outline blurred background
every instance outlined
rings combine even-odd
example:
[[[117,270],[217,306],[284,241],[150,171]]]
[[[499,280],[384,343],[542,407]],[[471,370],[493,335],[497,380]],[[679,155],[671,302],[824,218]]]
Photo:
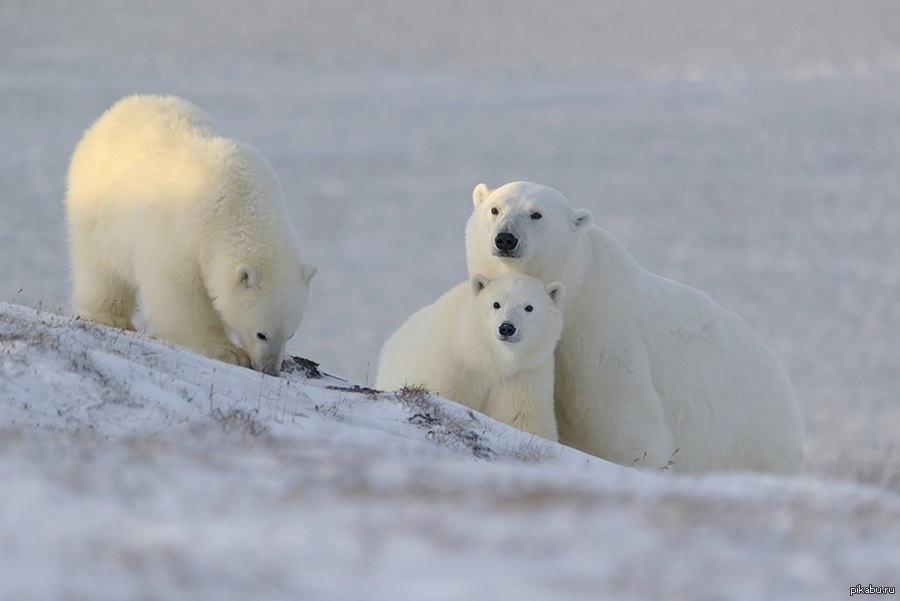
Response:
[[[82,133],[116,98],[133,93],[177,93],[201,105],[232,137],[251,143],[269,157],[282,181],[304,252],[320,269],[303,325],[290,350],[360,383],[373,383],[381,343],[408,315],[466,277],[463,236],[473,186],[526,179],[554,186],[614,235],[650,270],[701,289],[741,315],[786,364],[806,416],[811,470],[834,473],[874,469],[888,461],[898,464],[897,433],[900,429],[900,4],[893,0],[695,0],[451,1],[133,0],[5,0],[0,6],[0,256],[6,271],[0,282],[0,300],[68,312],[68,256],[62,199],[68,159]]]

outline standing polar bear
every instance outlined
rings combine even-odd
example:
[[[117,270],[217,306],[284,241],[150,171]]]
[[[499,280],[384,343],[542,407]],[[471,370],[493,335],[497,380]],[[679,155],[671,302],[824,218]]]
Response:
[[[154,334],[213,358],[275,374],[280,367],[285,345],[301,322],[315,268],[302,262],[295,235],[289,223],[283,193],[273,169],[257,150],[222,136],[212,119],[192,103],[176,97],[132,96],[115,103],[87,130],[75,150],[68,174],[67,211],[72,259],[74,309],[80,317],[129,330],[138,295],[144,319]],[[240,348],[230,341],[229,331],[238,337]]]
[[[528,182],[514,182],[491,191],[482,183],[473,190],[474,209],[465,229],[469,273],[483,273],[490,277],[519,273],[565,284],[564,329],[556,351],[555,396],[560,442],[622,465],[664,466],[673,461],[673,469],[684,471],[742,469],[788,473],[799,471],[803,462],[803,427],[787,376],[779,362],[736,314],[729,312],[701,292],[650,273],[639,266],[617,239],[593,224],[588,210],[573,210],[563,195],[552,188]]]
[[[412,315],[387,341],[381,355],[376,386],[383,390],[396,389],[405,385],[423,385],[430,390],[520,429],[553,441],[558,440],[553,401],[553,352],[563,327],[562,313],[559,308],[563,293],[562,285],[555,282],[547,285],[529,276],[508,276],[491,280],[476,274],[468,281],[457,285],[434,302]]]

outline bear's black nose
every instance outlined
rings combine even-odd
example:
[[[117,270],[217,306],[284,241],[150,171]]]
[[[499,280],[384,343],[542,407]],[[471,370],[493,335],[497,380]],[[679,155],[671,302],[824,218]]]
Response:
[[[499,327],[499,334],[504,337],[510,337],[516,333],[516,327],[512,323],[508,322],[503,322]]]
[[[506,232],[502,232],[497,235],[495,239],[495,245],[497,249],[504,252],[508,252],[516,248],[518,241],[516,237],[510,233]]]

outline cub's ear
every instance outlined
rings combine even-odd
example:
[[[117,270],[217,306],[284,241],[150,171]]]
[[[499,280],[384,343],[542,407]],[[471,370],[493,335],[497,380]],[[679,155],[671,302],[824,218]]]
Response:
[[[545,287],[546,291],[556,306],[560,306],[562,300],[564,296],[564,292],[565,288],[561,282],[552,282]]]
[[[490,283],[490,280],[482,274],[476,274],[471,277],[470,282],[473,291],[476,296]]]
[[[253,265],[246,264],[237,266],[235,272],[235,279],[238,284],[248,288],[254,287],[258,284],[259,276],[257,269]]]
[[[572,212],[572,221],[576,231],[584,228],[593,222],[592,214],[587,209],[582,209]]]
[[[313,277],[317,272],[317,266],[309,264],[302,264],[300,268],[300,274],[303,281],[307,286]]]
[[[480,183],[474,188],[472,196],[473,200],[473,206],[478,207],[481,203],[492,191],[484,183]]]

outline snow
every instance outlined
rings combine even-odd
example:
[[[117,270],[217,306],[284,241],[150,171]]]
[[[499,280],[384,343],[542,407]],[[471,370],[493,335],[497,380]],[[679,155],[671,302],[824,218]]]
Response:
[[[719,598],[746,599],[833,596],[858,581],[888,583],[897,575],[896,539],[900,534],[900,499],[895,493],[850,483],[737,474],[689,478],[619,467],[512,429],[443,399],[362,389],[328,374],[315,378],[289,358],[279,379],[224,364],[136,335],[10,304],[0,304],[0,380],[3,384],[0,439],[0,549],[6,576],[0,578],[0,598],[183,599],[319,599],[620,598]]]
[[[454,3],[141,0],[126,3],[9,0],[0,4],[0,248],[6,271],[1,286],[0,378],[0,598],[510,598],[834,598],[855,584],[896,585],[900,348],[900,5],[893,0],[688,1],[616,0],[554,3],[469,0]],[[807,424],[808,474],[792,480],[733,474],[688,478],[623,469],[530,439],[439,400],[422,412],[384,395],[326,388],[372,383],[379,346],[407,316],[465,277],[463,231],[475,183],[497,184],[526,178],[557,187],[623,242],[646,268],[704,290],[740,315],[782,359],[793,381]],[[290,351],[350,380],[265,377],[212,362],[132,334],[110,332],[68,320],[68,267],[62,199],[67,161],[82,131],[115,99],[134,92],[176,93],[199,103],[232,135],[257,146],[272,160],[291,201],[291,216],[311,260],[320,266],[306,317]]]

